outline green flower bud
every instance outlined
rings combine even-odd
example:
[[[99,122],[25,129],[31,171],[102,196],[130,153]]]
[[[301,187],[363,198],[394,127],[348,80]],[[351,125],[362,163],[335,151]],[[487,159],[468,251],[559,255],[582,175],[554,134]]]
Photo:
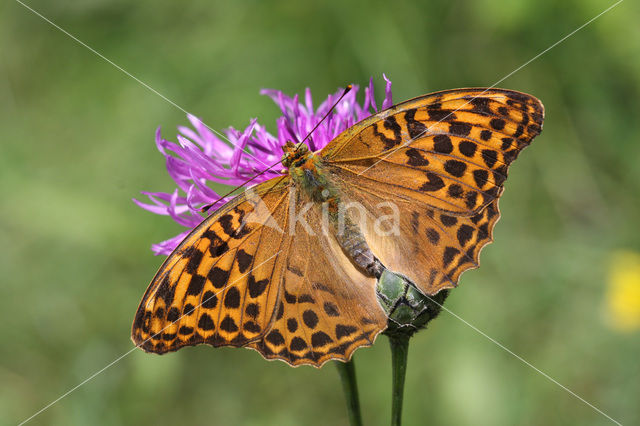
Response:
[[[441,309],[441,306],[448,294],[448,290],[443,290],[432,296],[427,296],[421,293],[409,279],[401,275],[385,269],[378,280],[376,288],[378,299],[388,317],[388,324],[385,334],[390,335],[405,335],[410,336],[420,329],[425,327],[428,322],[437,316]]]

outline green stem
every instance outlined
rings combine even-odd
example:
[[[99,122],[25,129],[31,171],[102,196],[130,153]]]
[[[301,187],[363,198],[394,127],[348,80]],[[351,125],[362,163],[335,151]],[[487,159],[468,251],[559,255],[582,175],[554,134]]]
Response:
[[[406,372],[409,340],[409,336],[404,335],[389,336],[392,356],[392,373],[393,377],[392,390],[392,417],[391,426],[400,426],[401,422],[403,399],[404,387]]]
[[[354,358],[352,357],[351,361],[345,363],[338,361],[334,362],[340,375],[347,405],[347,409],[349,420],[351,426],[362,426],[362,422],[356,378]]]

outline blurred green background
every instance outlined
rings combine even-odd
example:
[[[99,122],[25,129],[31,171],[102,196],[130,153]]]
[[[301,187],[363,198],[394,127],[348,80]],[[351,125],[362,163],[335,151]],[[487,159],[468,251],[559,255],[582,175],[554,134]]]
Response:
[[[162,125],[164,136],[175,141],[176,126],[189,124],[184,113],[89,51],[15,1],[0,4],[0,179],[3,197],[0,205],[1,279],[0,424],[16,424],[134,347],[129,339],[131,321],[140,298],[162,259],[153,256],[148,246],[181,230],[171,220],[143,211],[130,202],[142,190],[171,192],[174,188],[154,143],[155,128]],[[481,269],[464,274],[461,285],[449,298],[445,306],[623,424],[640,424],[640,325],[633,320],[634,260],[640,249],[640,119],[640,4],[627,0],[498,85],[531,93],[545,102],[547,116],[543,132],[512,167],[493,244],[483,252]],[[274,133],[278,108],[258,90],[275,87],[293,95],[310,86],[317,101],[347,82],[365,85],[371,75],[381,90],[383,71],[392,79],[395,101],[442,89],[491,85],[614,3],[610,1],[475,1],[393,2],[196,1],[178,2],[95,0],[81,2],[30,0],[29,5],[214,128],[243,127],[255,116]],[[160,357],[135,350],[33,420],[30,424],[285,425],[347,424],[340,383],[334,367],[293,369],[280,362],[266,362],[254,351],[200,346]],[[404,414],[406,425],[609,424],[609,420],[503,350],[450,314],[444,313],[411,342]],[[365,424],[385,425],[390,418],[390,355],[385,337],[356,355]],[[616,287],[613,276],[622,276],[623,285]]]

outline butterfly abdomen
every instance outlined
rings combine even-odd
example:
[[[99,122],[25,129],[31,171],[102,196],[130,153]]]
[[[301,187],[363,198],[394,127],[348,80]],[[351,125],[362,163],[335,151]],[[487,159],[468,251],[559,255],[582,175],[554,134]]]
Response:
[[[338,243],[350,260],[362,270],[370,276],[379,278],[385,268],[374,255],[364,237],[357,226],[349,220],[347,220],[343,230],[334,234]]]

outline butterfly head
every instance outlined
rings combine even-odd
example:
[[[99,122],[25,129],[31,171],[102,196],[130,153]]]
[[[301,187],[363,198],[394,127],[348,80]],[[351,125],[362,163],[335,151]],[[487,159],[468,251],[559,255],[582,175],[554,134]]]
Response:
[[[295,144],[291,141],[287,141],[283,147],[282,164],[288,168],[292,165],[298,165],[298,163],[304,163],[309,155],[309,150],[306,144],[302,142]]]

